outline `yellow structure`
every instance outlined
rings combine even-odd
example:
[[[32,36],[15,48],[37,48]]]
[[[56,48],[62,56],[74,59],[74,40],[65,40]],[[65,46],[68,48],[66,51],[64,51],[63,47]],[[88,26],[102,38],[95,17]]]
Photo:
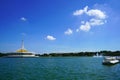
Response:
[[[22,52],[20,53],[28,52],[28,51],[24,49],[20,49],[15,52]]]
[[[24,47],[24,43],[22,39],[22,44],[20,50],[19,48],[16,52],[12,52],[8,53],[9,54],[5,57],[10,57],[14,58],[12,57],[19,58],[25,58],[23,57],[27,58],[31,58],[38,57],[40,56],[35,56],[37,55],[33,54],[33,52],[28,52]]]

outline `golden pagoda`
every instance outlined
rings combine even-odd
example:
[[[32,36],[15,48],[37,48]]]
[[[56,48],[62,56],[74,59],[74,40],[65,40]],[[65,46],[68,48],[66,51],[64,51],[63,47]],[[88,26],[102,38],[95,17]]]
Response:
[[[22,39],[22,42],[21,49],[17,50],[16,52],[12,52],[8,53],[9,54],[5,57],[12,57],[16,58],[19,57],[17,58],[29,57],[27,58],[32,57],[39,57],[34,54],[32,53],[34,52],[28,52],[24,47],[24,41]]]

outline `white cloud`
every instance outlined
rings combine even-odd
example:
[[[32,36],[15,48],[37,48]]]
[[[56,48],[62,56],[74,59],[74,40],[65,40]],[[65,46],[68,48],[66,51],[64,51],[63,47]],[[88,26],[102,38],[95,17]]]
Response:
[[[27,20],[25,17],[21,17],[20,20],[24,21],[28,21]]]
[[[107,21],[106,21],[107,15],[104,12],[98,9],[90,9],[90,10],[88,10],[88,6],[84,7],[83,9],[77,10],[72,14],[76,16],[81,16],[82,14],[86,14],[88,17],[90,17],[91,19],[89,21],[81,21],[81,23],[82,25],[80,25],[80,27],[78,29],[76,29],[76,32],[79,32],[81,29],[82,31],[86,31],[86,32],[89,31],[91,29],[91,27],[93,27],[93,26],[99,26],[99,25],[102,25],[105,24]],[[92,18],[91,17],[92,17]]]
[[[69,28],[68,30],[64,32],[64,34],[69,35],[70,35],[74,32]]]
[[[99,19],[105,19],[106,17],[105,13],[100,10],[96,9],[92,9],[90,10],[86,13],[86,14],[90,16],[92,16]]]
[[[50,35],[49,34],[46,38],[46,39],[54,41],[52,40],[56,40],[56,38]]]
[[[83,21],[81,26],[80,24],[80,27],[75,31],[78,32],[81,30],[87,32],[92,28],[90,27],[102,25],[107,22],[99,19],[93,19],[95,18],[91,19],[89,19],[91,20],[87,22],[87,20],[84,24]]]
[[[81,15],[87,12],[88,6],[87,6],[83,9],[77,10],[72,14],[76,16]]]
[[[101,19],[105,19],[106,17],[105,13],[102,11],[98,9],[92,9],[88,10],[88,6],[84,7],[84,9],[77,10],[72,14],[76,16],[81,15],[85,13],[86,15],[95,17]]]
[[[85,24],[80,26],[80,30],[85,31],[85,32],[89,31],[91,27],[89,23],[90,22],[86,22]]]
[[[89,22],[91,26],[95,26],[102,25],[105,23],[104,21],[99,19],[93,19],[95,18],[91,19],[90,20]]]

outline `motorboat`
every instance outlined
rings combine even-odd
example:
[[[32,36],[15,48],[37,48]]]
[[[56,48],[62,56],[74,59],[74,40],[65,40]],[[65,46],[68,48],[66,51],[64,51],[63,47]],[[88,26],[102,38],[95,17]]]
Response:
[[[104,65],[113,65],[119,63],[119,60],[115,58],[117,57],[104,57],[104,59],[102,63]]]

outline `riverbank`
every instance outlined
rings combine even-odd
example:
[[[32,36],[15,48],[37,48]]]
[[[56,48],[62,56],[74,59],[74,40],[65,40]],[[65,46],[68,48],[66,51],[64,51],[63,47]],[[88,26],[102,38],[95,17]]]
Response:
[[[68,57],[71,56],[69,57],[74,56],[89,56],[87,57],[91,56],[90,57],[97,55],[98,56],[120,56],[120,51],[101,51],[97,52],[76,52],[62,53],[47,53],[39,54],[35,54],[36,56],[43,57]],[[5,53],[0,53],[0,57],[6,56],[9,54]]]

